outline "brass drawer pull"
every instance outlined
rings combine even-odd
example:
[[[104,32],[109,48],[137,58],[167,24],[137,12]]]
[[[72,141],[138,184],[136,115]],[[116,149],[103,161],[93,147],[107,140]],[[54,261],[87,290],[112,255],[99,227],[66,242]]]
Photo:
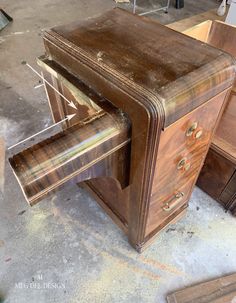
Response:
[[[196,139],[200,139],[201,138],[203,134],[203,130],[202,129],[198,129],[195,134],[194,136]]]
[[[165,211],[168,212],[170,211],[177,206],[179,202],[183,199],[184,195],[184,193],[182,192],[177,192],[169,201],[165,202],[163,207],[161,208]]]
[[[192,136],[194,132],[197,128],[198,126],[198,122],[194,122],[187,130],[186,132],[186,136],[188,137]]]
[[[183,158],[178,162],[177,167],[178,170],[182,170],[187,171],[190,169],[191,165],[190,161],[185,157]]]

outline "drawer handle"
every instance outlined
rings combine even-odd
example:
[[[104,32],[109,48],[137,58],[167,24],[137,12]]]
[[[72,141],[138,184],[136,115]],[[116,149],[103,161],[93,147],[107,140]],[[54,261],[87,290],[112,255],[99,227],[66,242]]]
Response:
[[[200,139],[201,138],[203,134],[203,130],[202,129],[198,129],[197,131],[196,129],[195,136],[194,134],[195,139]]]
[[[188,137],[192,136],[194,132],[197,128],[198,126],[198,122],[194,122],[187,130],[186,132],[186,136]]]
[[[190,161],[185,157],[183,158],[178,162],[177,167],[178,170],[182,170],[187,171],[190,169],[191,165]]]
[[[161,208],[165,211],[168,212],[170,211],[177,206],[179,202],[183,199],[184,195],[184,193],[182,192],[178,192],[171,198],[169,198],[171,199],[163,204],[165,205]]]

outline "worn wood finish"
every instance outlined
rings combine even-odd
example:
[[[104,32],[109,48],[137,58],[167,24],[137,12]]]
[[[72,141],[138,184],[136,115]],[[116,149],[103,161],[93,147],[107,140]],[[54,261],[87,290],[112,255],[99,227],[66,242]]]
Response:
[[[211,281],[205,282],[177,291],[174,293],[167,296],[168,303],[210,303],[208,302],[215,303],[233,303],[236,296],[236,273],[230,275],[216,279]]]
[[[42,57],[37,60],[40,67],[42,68],[44,77],[53,87],[57,89],[56,91],[45,82],[45,87],[53,117],[55,122],[61,121],[63,119],[68,115],[76,113],[76,115],[73,119],[64,122],[64,128],[74,125],[87,119],[90,117],[98,115],[102,110],[104,100],[86,86],[77,78],[72,75],[67,71],[53,61],[49,60],[44,57]],[[77,110],[69,106],[67,101],[57,93],[58,90],[68,101],[73,101],[77,108]]]
[[[83,181],[87,179],[107,176],[115,178],[120,182],[120,186],[124,187],[128,185],[129,180],[127,172],[129,169],[129,124],[128,120],[118,113],[110,114],[102,113],[101,117],[73,126],[62,132],[13,156],[9,161],[28,201],[32,205],[39,201],[45,194],[74,177],[79,182]],[[128,161],[123,161],[124,156]]]
[[[99,114],[102,110],[107,112],[107,102],[87,87],[78,79],[53,61],[49,60],[44,57],[38,58],[38,63],[42,69],[44,74],[49,82],[56,87],[64,96],[65,92],[68,92],[67,97],[72,96],[69,100],[73,100],[78,109],[78,114],[74,120],[65,123],[64,128],[68,128],[68,127],[95,115]],[[113,178],[101,178],[95,178],[86,182],[90,185],[85,188],[92,188],[91,192],[96,191],[97,196],[99,201],[107,201],[102,206],[109,209],[109,214],[116,218],[116,222],[124,229],[127,227],[128,217],[129,187],[122,191],[120,184]],[[67,102],[61,97],[48,85],[46,85],[46,89],[52,114],[55,122],[62,120],[68,114],[75,112],[75,110],[70,108]],[[129,159],[130,155],[126,150],[119,154],[119,158],[112,156],[111,160],[118,160],[123,166],[127,166],[125,170],[127,174],[126,177],[129,178],[129,167],[130,163]],[[104,168],[109,164],[113,170],[120,167],[116,164],[106,159],[97,164]],[[77,177],[73,180],[78,182],[83,179]],[[95,172],[99,167],[93,167]],[[86,179],[91,179],[92,175],[90,173],[90,178]]]
[[[212,141],[212,144],[197,184],[201,188],[223,205],[227,209],[231,210],[235,215],[236,209],[235,201],[236,191],[236,182],[233,176],[235,174],[236,152],[236,125],[236,84],[235,82],[232,91]],[[184,31],[185,34],[200,40],[225,51],[236,57],[236,27],[224,23],[219,21],[207,21],[202,23]]]
[[[223,22],[218,21],[214,21],[211,26],[209,36],[207,40],[207,43],[213,46],[223,50],[229,53],[235,57],[236,57],[236,47],[235,49],[236,43],[236,27],[232,25],[227,24]]]
[[[226,208],[227,209],[231,211],[233,215],[236,215],[236,169],[234,173],[235,174],[233,174],[224,190],[221,194],[219,198],[219,200]]]
[[[119,158],[114,153],[114,158],[107,160],[111,155],[104,154],[103,163],[107,164],[106,171],[112,171],[110,175],[98,175],[102,167],[98,164],[90,167],[90,160],[101,159],[101,152],[114,147],[113,143],[117,146],[117,138],[113,136],[98,148],[97,154],[90,150],[86,151],[84,162],[87,166],[83,173],[86,177],[77,180],[87,179],[86,184],[98,199],[100,204],[124,230],[128,235],[130,243],[139,251],[147,247],[156,233],[185,212],[191,192],[209,144],[210,139],[215,127],[217,118],[221,113],[226,91],[231,88],[235,75],[235,63],[231,56],[179,33],[173,31],[149,19],[133,15],[117,8],[99,17],[66,26],[58,27],[46,32],[44,36],[46,56],[40,64],[49,80],[63,93],[70,97],[80,95],[84,92],[82,105],[87,107],[88,118],[81,116],[76,122],[91,118],[88,101],[90,89],[100,97],[93,100],[107,117],[110,103],[119,111],[115,119],[127,117],[131,125],[131,131],[127,125],[116,134],[130,141],[130,154],[128,142],[125,152],[120,149]],[[65,116],[68,109],[65,103],[61,108],[58,97],[47,89],[55,121]],[[185,196],[179,205],[174,200],[168,201],[177,189],[185,192]],[[86,137],[78,137],[82,145],[85,139],[90,142],[89,136],[95,133],[99,139],[100,131],[105,131],[105,125],[101,130],[99,126]],[[79,126],[77,124],[71,127],[65,126],[66,138],[72,138],[68,134]],[[119,173],[129,180],[120,187],[118,180],[122,183]],[[114,123],[112,119],[106,124],[106,129],[115,128]],[[176,179],[167,184],[169,174],[174,174]],[[78,166],[74,172],[79,178],[81,170]],[[194,129],[192,125],[197,117],[200,121]],[[184,155],[187,159],[186,163],[178,164]],[[81,100],[74,98],[80,108]],[[209,113],[214,107],[214,116]],[[176,173],[176,165],[181,167]],[[99,123],[102,117],[93,122]]]
[[[161,225],[164,220],[173,213],[177,211],[182,205],[188,201],[197,177],[201,168],[211,140],[218,116],[215,112],[219,114],[227,92],[224,92],[209,101],[204,105],[195,110],[164,130],[161,134],[159,150],[154,177],[150,204],[146,229],[146,236],[154,230],[158,228],[158,224]],[[175,206],[171,209],[165,210],[164,206],[169,201]],[[188,130],[197,122],[195,130],[188,136]],[[175,198],[176,193],[183,193],[183,197]],[[178,167],[182,161],[184,161],[182,166]]]

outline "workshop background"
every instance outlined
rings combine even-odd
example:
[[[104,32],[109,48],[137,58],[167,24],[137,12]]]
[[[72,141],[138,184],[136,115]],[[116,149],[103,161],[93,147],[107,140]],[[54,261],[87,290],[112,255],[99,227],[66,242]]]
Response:
[[[0,302],[14,303],[37,302],[78,302],[111,303],[115,302],[164,303],[167,294],[175,290],[236,271],[236,238],[235,233],[236,219],[211,198],[198,188],[194,190],[186,216],[177,223],[170,226],[160,233],[152,245],[140,255],[129,244],[124,234],[85,191],[70,183],[65,186],[52,197],[47,198],[32,208],[28,206],[8,164],[6,162],[5,190],[0,199]],[[4,137],[8,147],[52,124],[47,98],[39,78],[21,62],[26,61],[38,70],[36,58],[44,53],[42,31],[58,25],[93,17],[114,7],[116,3],[111,0],[51,0],[31,1],[1,0],[0,5],[13,18],[13,22],[0,32],[0,136]],[[168,15],[162,11],[150,16],[163,24],[167,24],[218,8],[220,2],[213,0],[186,0],[184,9],[177,10],[172,0]],[[147,1],[139,0],[137,10],[148,9],[159,1]],[[130,4],[119,4],[123,9],[132,10]]]

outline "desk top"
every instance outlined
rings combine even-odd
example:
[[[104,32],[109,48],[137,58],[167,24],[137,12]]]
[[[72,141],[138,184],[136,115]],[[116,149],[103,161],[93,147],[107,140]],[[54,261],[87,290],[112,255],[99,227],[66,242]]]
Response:
[[[144,98],[148,99],[153,103],[163,107],[164,115],[164,126],[168,126],[186,114],[199,106],[220,92],[232,85],[235,74],[235,59],[222,51],[184,35],[145,17],[141,17],[120,9],[113,9],[98,17],[77,22],[67,25],[59,26],[45,32],[44,39],[48,56],[80,78],[74,64],[71,64],[71,57],[91,67],[93,71],[108,79],[123,89],[136,92]],[[58,52],[59,48],[66,55],[60,56]]]

